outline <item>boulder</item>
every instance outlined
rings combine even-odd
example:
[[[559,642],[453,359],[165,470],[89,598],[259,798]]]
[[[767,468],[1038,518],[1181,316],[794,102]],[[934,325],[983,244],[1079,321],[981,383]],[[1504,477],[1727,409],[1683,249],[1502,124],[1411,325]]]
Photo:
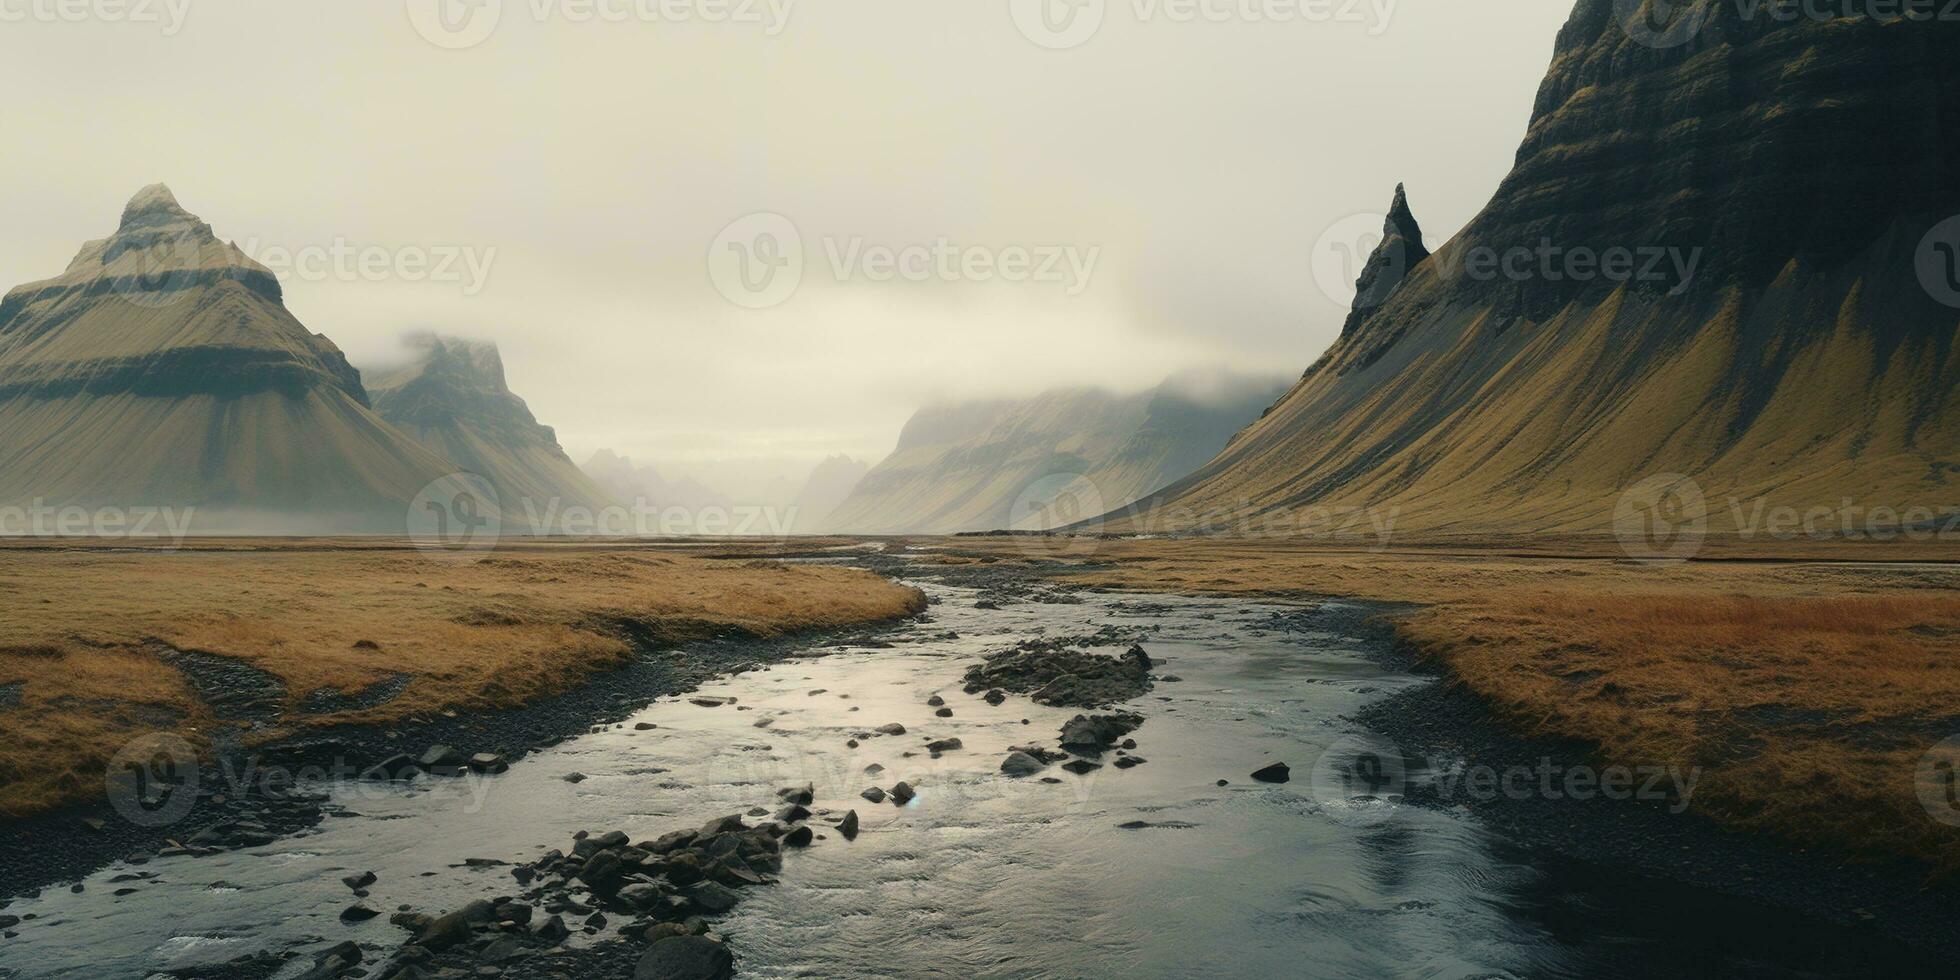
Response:
[[[687,894],[695,906],[710,914],[720,914],[733,909],[739,901],[739,895],[728,887],[710,880],[704,880],[692,885]]]
[[[502,773],[507,771],[509,767],[507,760],[501,755],[494,753],[479,753],[470,757],[468,761],[469,768],[480,773]]]
[[[722,944],[706,937],[689,935],[664,938],[654,943],[636,966],[632,980],[729,980],[734,974],[733,957]]]
[[[417,761],[423,769],[432,770],[443,768],[460,768],[466,764],[467,758],[458,750],[448,745],[435,745],[428,748]]]
[[[1002,772],[1010,776],[1019,777],[1033,775],[1045,768],[1045,763],[1024,752],[1016,751],[1009,754],[1000,767]]]
[[[1260,782],[1280,784],[1290,782],[1290,767],[1284,763],[1275,763],[1258,770],[1251,774],[1251,778]]]

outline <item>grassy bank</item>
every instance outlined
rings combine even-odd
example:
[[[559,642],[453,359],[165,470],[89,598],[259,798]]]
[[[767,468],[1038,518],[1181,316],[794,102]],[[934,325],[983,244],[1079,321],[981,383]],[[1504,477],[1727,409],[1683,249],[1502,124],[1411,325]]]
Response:
[[[438,714],[511,707],[559,693],[625,661],[635,640],[676,643],[733,632],[764,637],[900,617],[923,609],[921,594],[868,573],[843,568],[705,559],[681,549],[540,544],[501,551],[480,561],[460,561],[369,541],[334,544],[228,541],[173,551],[11,546],[0,552],[0,735],[0,815],[19,816],[101,797],[109,758],[135,736],[172,730],[206,746],[227,727],[254,741],[346,721],[385,724]],[[237,660],[276,681],[275,717],[255,725],[205,701],[172,660],[182,650]],[[377,685],[401,687],[381,704],[353,708],[333,697],[373,692]]]
[[[1733,542],[1711,550],[1724,560],[1645,565],[1606,558],[1565,558],[1510,542],[1375,553],[1272,541],[1105,541],[1073,551],[1018,538],[949,542],[951,549],[1011,558],[1043,553],[1094,563],[1069,579],[1114,588],[1248,596],[1343,596],[1415,605],[1395,623],[1400,638],[1483,699],[1520,734],[1577,738],[1597,746],[1606,764],[1699,766],[1704,772],[1691,808],[1724,823],[1869,857],[1906,856],[1948,874],[1960,869],[1960,830],[1932,819],[1917,793],[1921,763],[1934,743],[1960,733],[1960,567],[1924,563],[1941,555],[1918,548],[1896,553],[1806,547],[1794,554],[1756,556]],[[1863,559],[1898,558],[1913,564],[1821,561],[1832,553]]]

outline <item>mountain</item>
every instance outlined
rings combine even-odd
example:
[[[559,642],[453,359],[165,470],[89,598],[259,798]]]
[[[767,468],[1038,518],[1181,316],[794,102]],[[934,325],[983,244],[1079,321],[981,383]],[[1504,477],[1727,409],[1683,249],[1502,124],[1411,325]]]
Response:
[[[455,469],[482,476],[496,492],[506,526],[527,526],[544,531],[559,524],[565,508],[578,507],[594,511],[613,505],[613,497],[577,467],[559,445],[553,429],[538,422],[523,399],[509,390],[499,349],[492,343],[418,334],[406,339],[413,358],[406,366],[367,372],[368,390],[376,413],[425,447],[455,464]]]
[[[951,404],[922,409],[906,424],[895,452],[866,475],[826,522],[832,531],[862,533],[947,533],[998,529],[1045,530],[1125,504],[1180,477],[1209,459],[1283,391],[1283,386],[1266,379],[1194,374],[1174,378],[1153,389],[1127,396],[1089,388],[1054,390],[1028,400]]]
[[[796,495],[792,505],[796,510],[795,527],[800,533],[820,533],[828,530],[830,517],[849,496],[870,470],[870,465],[840,453],[827,458],[815,468]]]
[[[214,235],[209,225],[181,208],[166,186],[146,187],[129,202],[113,236],[86,244],[60,277],[15,288],[0,301],[0,504],[197,508],[195,531],[402,531],[410,500],[453,467],[373,414],[358,374],[330,341],[309,331],[285,309],[275,275]]]
[[[1515,166],[1484,211],[1433,256],[1400,193],[1344,334],[1272,412],[1198,472],[1101,524],[1116,533],[1269,526],[1327,508],[1392,513],[1398,532],[1604,532],[1639,486],[1692,479],[1714,532],[1748,527],[1758,505],[1879,518],[1951,502],[1960,465],[1960,359],[1960,24],[1945,20],[1748,17],[1742,5],[1708,2],[1646,5],[1624,22],[1614,0],[1581,0],[1561,34]]]

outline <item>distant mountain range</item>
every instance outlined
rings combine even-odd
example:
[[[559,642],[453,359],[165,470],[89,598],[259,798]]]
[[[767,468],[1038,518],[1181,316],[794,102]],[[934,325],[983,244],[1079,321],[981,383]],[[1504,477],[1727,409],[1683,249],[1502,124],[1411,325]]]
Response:
[[[38,500],[85,507],[197,506],[199,530],[402,531],[409,500],[456,467],[374,414],[359,376],[332,342],[307,330],[284,308],[278,279],[181,208],[165,186],[143,188],[128,204],[113,236],[86,244],[60,277],[15,288],[0,303],[0,504],[24,505]]]
[[[1176,377],[1146,392],[1124,395],[1093,388],[1058,389],[1027,400],[972,402],[931,407],[918,412],[904,428],[895,452],[866,475],[826,522],[832,531],[860,533],[949,533],[995,529],[1046,530],[1125,504],[1182,476],[1211,458],[1285,390],[1285,384],[1273,380],[1217,374]]]
[[[1648,481],[1691,481],[1711,531],[1740,525],[1733,501],[1810,511],[1893,514],[1953,503],[1960,459],[1960,71],[1960,23],[1909,18],[1747,18],[1728,4],[1653,5],[1645,19],[1622,19],[1614,0],[1581,0],[1560,37],[1515,166],[1483,213],[1433,256],[1399,191],[1344,334],[1268,416],[1194,474],[1093,526],[1116,533],[1274,527],[1314,510],[1395,511],[1397,531],[1422,533],[1599,532],[1613,528],[1620,508]]]
[[[363,372],[375,411],[385,420],[464,471],[484,477],[495,491],[505,520],[535,525],[556,523],[548,516],[570,506],[596,510],[612,505],[615,499],[578,468],[561,448],[552,429],[537,422],[523,399],[509,391],[499,350],[491,343],[417,334],[406,340],[414,358],[408,365],[384,371]]]
[[[585,472],[618,500],[662,511],[658,524],[647,533],[714,534],[815,534],[830,530],[828,517],[869,469],[869,465],[842,454],[824,459],[804,479],[800,489],[771,477],[763,493],[740,494],[716,487],[679,469],[639,464],[610,450],[599,450],[582,465]]]
[[[593,507],[608,499],[565,458],[554,437],[507,388],[495,346],[421,337],[415,363],[377,378],[371,391],[333,342],[308,330],[285,309],[278,278],[181,207],[167,187],[155,184],[134,195],[112,237],[86,244],[60,277],[15,288],[0,303],[0,507],[196,508],[192,533],[404,533],[411,505],[426,488],[459,471],[480,473],[504,496],[504,528],[526,529],[523,498],[555,497]]]

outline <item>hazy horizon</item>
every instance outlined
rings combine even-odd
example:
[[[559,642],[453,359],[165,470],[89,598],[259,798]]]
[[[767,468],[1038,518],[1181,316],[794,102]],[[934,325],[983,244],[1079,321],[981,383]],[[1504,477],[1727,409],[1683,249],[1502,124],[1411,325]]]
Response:
[[[1296,374],[1337,336],[1345,307],[1315,281],[1315,243],[1350,216],[1379,212],[1402,181],[1431,240],[1443,241],[1480,209],[1509,167],[1569,0],[1534,0],[1492,12],[1433,0],[1361,7],[1361,22],[1185,23],[1114,4],[1091,39],[1050,51],[1019,30],[1008,2],[932,12],[897,4],[789,5],[786,20],[743,23],[572,21],[577,5],[507,3],[488,38],[427,37],[423,4],[293,9],[202,0],[148,8],[158,21],[24,17],[0,30],[0,57],[14,67],[7,122],[14,144],[0,198],[0,276],[8,287],[57,275],[84,241],[108,235],[130,193],[160,180],[218,233],[281,273],[289,309],[363,365],[389,360],[404,332],[428,330],[497,342],[513,387],[579,462],[603,447],[652,465],[808,465],[836,453],[876,463],[917,407],[953,399],[1019,397],[1064,384],[1138,390],[1188,368]],[[782,220],[738,221],[757,212],[786,219],[803,241],[804,275],[793,295],[728,298],[710,260]],[[923,281],[877,281],[877,253],[917,246]],[[1008,265],[1025,249],[1035,282],[968,281],[975,266]]]

